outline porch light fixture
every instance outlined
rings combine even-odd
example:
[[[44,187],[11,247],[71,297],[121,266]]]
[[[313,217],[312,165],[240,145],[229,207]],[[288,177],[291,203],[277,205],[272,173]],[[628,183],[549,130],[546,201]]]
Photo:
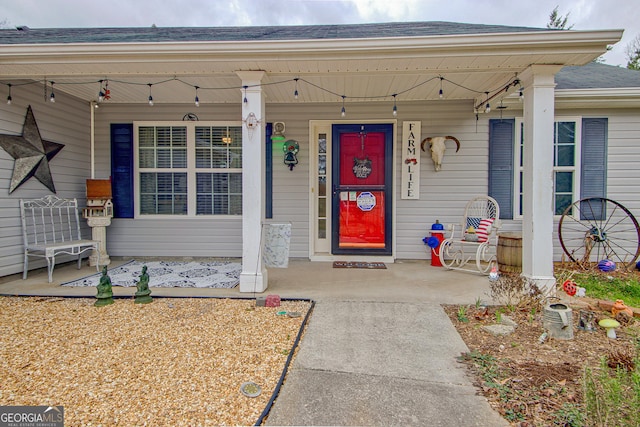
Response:
[[[398,116],[397,115],[397,107],[396,100],[397,94],[393,94],[394,103],[392,112],[394,117]]]
[[[198,92],[199,86],[195,86],[195,106],[198,107],[199,107],[200,103],[199,101]]]
[[[12,101],[11,90],[12,85],[7,83],[9,91],[7,98],[7,105],[11,105]]]
[[[490,104],[489,101],[489,92],[485,92],[485,93],[487,96],[487,100],[485,104],[485,113],[489,113],[491,110]]]
[[[284,122],[275,122],[273,125],[273,133],[271,136],[271,140],[274,141],[282,141],[286,139],[285,135],[284,134],[285,126]]]
[[[298,82],[299,78],[294,78],[295,84],[294,99],[296,99],[297,100],[299,96],[298,87]]]
[[[346,116],[345,101],[346,96],[344,95],[342,95],[342,104],[341,113],[341,117],[345,117]]]
[[[440,81],[439,98],[442,99],[443,99],[444,95],[443,94],[443,83],[444,77],[440,76]]]
[[[148,102],[149,106],[153,106],[154,104],[153,98],[151,92],[152,83],[148,83],[147,85],[149,86],[149,93]]]
[[[52,81],[50,82],[51,86],[51,92],[50,97],[49,99],[51,103],[55,103],[56,102],[55,99],[54,87],[53,87],[55,83],[56,82]]]

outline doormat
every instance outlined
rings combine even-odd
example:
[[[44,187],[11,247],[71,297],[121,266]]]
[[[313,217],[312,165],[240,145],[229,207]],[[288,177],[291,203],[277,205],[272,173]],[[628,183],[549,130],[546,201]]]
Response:
[[[381,262],[357,262],[337,261],[333,261],[333,268],[347,268],[370,269],[387,269],[385,263]]]
[[[239,282],[239,276],[242,270],[241,263],[218,261],[196,262],[172,261],[154,261],[146,262],[133,260],[120,266],[107,270],[113,286],[135,287],[141,274],[142,267],[146,265],[150,279],[149,287],[228,288],[234,288]],[[64,283],[61,286],[98,286],[102,272],[87,277]]]

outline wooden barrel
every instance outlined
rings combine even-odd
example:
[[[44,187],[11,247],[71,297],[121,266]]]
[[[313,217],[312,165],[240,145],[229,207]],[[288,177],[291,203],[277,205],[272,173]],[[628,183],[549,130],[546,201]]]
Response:
[[[500,272],[517,273],[522,273],[522,237],[521,233],[517,233],[508,232],[498,234],[497,257]]]

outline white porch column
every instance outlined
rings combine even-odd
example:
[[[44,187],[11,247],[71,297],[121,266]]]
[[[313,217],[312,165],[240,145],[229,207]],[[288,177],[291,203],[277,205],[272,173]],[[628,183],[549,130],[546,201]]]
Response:
[[[523,227],[522,275],[536,283],[541,290],[547,294],[555,294],[555,279],[553,273],[553,234],[554,223],[553,200],[553,164],[554,91],[555,85],[554,76],[562,67],[554,65],[532,65],[519,76],[524,87],[524,134],[523,209]]]
[[[235,73],[241,78],[243,87],[241,95],[243,122],[252,113],[259,122],[253,129],[248,128],[245,122],[242,127],[243,167],[242,187],[243,195],[243,212],[242,216],[243,240],[242,272],[240,276],[239,292],[264,292],[268,286],[267,271],[262,260],[261,246],[262,224],[265,217],[265,188],[264,184],[265,168],[264,162],[265,154],[265,102],[260,84],[265,72],[261,71],[239,71]],[[246,96],[247,102],[243,103]]]

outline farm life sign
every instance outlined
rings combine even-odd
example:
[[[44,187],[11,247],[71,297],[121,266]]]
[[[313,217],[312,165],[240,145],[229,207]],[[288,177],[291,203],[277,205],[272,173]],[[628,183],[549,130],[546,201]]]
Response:
[[[401,199],[411,199],[415,200],[419,199],[420,185],[420,160],[419,141],[421,133],[421,121],[403,121],[402,146],[402,152],[401,157],[402,161],[401,194]]]

